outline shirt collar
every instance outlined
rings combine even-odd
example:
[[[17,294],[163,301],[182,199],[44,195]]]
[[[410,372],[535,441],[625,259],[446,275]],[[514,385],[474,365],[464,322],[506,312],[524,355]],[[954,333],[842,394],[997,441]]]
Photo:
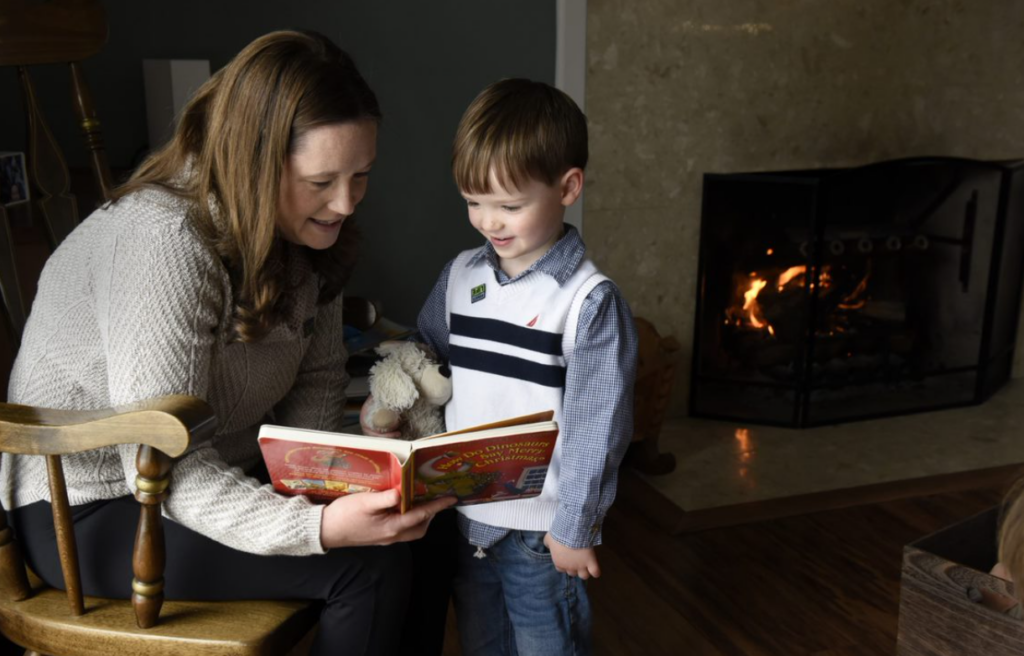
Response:
[[[472,265],[484,260],[495,273],[498,283],[503,284],[522,278],[533,272],[544,273],[555,279],[561,287],[576,270],[584,257],[586,248],[581,236],[574,226],[565,223],[563,236],[540,258],[527,269],[512,279],[500,268],[498,256],[492,244],[488,242],[471,258],[468,264]]]

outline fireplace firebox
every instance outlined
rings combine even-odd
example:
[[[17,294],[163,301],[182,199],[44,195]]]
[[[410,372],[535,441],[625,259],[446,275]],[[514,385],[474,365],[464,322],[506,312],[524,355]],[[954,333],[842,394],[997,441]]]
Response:
[[[916,158],[846,169],[705,175],[690,406],[691,415],[794,427],[804,427],[982,403],[1010,377],[1020,306],[1024,260],[1024,161],[990,162],[951,158]]]

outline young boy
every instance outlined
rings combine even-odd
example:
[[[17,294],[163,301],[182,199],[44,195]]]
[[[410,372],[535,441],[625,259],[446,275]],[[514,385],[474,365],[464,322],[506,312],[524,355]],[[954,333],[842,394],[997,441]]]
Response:
[[[601,541],[601,524],[615,496],[618,467],[631,439],[637,340],[630,311],[618,290],[586,257],[580,233],[563,222],[565,208],[576,202],[582,192],[588,153],[586,118],[569,96],[545,84],[512,78],[489,86],[474,100],[460,121],[453,149],[453,176],[467,203],[470,223],[488,240],[485,246],[460,254],[442,272],[418,319],[421,336],[452,369],[453,396],[445,411],[448,431],[524,414],[552,409],[562,430],[541,496],[532,499],[459,507],[459,572],[453,585],[463,654],[565,655],[590,653],[591,612],[583,581],[601,575],[595,548]]]

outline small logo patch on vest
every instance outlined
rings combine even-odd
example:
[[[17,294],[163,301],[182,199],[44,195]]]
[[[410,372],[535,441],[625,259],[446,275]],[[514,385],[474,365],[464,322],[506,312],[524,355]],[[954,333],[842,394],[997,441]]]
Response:
[[[483,284],[476,286],[471,289],[471,303],[475,303],[482,300],[486,297],[486,284]]]
[[[526,324],[527,327],[531,327],[531,328],[535,326],[540,315],[536,315],[531,321]]]

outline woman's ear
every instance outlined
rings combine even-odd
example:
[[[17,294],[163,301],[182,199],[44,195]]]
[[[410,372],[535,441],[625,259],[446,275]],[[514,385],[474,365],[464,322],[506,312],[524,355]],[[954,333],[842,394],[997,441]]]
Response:
[[[582,193],[585,175],[583,170],[577,167],[573,167],[564,173],[560,181],[561,201],[562,205],[567,207],[573,204],[579,198]]]

